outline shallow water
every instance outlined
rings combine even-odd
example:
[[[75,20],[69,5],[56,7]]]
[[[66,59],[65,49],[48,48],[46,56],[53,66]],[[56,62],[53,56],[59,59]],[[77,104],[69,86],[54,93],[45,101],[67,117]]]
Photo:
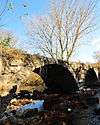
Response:
[[[33,109],[37,108],[38,109],[42,109],[43,108],[43,104],[44,100],[35,100],[33,103],[27,104],[23,106],[22,106],[17,110],[23,112],[28,109]]]
[[[40,109],[44,106],[43,105],[44,100],[36,100],[38,101],[34,101],[34,102],[23,106],[22,108],[25,109],[32,109],[36,108]]]

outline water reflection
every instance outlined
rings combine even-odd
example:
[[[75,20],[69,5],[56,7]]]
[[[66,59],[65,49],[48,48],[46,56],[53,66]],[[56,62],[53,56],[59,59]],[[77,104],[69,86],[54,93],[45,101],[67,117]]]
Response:
[[[19,111],[23,112],[28,109],[33,109],[37,108],[38,109],[42,109],[43,107],[44,100],[34,100],[33,103],[30,103],[20,107],[20,108],[16,110]]]

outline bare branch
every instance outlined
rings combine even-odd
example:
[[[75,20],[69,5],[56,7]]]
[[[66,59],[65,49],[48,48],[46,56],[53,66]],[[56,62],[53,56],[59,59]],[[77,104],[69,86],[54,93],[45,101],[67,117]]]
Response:
[[[0,13],[0,17],[3,16],[4,12],[5,13],[8,3],[9,0],[6,0],[6,1],[5,5],[3,9]]]
[[[77,47],[78,44],[81,43],[81,39],[87,34],[90,32],[91,32],[91,28],[93,28],[93,17],[95,5],[95,0],[85,0],[87,1],[81,0],[51,0],[51,3],[50,12],[47,16],[41,17],[43,18],[38,19],[38,23],[34,24],[31,20],[31,26],[32,24],[34,28],[31,28],[31,33],[34,39],[34,37],[36,37],[36,41],[39,40],[38,43],[42,51],[43,48],[43,54],[44,52],[46,56],[47,55],[49,54],[52,58],[56,60],[58,59],[65,60],[68,62],[73,55],[74,52],[76,51]],[[37,45],[37,42],[36,43]]]

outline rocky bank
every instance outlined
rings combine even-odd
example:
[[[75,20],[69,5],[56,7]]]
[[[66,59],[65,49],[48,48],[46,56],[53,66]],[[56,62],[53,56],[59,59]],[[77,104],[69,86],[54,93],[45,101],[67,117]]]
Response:
[[[17,91],[23,90],[23,89],[27,90],[32,91],[35,89],[39,90],[43,90],[44,89],[44,85],[43,81],[40,76],[33,72],[33,71],[35,67],[39,67],[44,64],[43,63],[43,62],[39,56],[40,55],[32,55],[25,53],[20,50],[19,50],[12,48],[5,47],[0,45],[0,94],[1,96],[9,94],[8,93],[8,91],[13,87],[11,86],[17,85],[18,90]]]

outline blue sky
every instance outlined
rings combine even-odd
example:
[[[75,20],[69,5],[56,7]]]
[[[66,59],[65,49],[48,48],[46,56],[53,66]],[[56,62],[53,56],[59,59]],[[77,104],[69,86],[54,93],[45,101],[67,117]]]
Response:
[[[48,1],[50,0],[12,0],[13,4],[13,10],[11,10],[5,14],[0,22],[1,23],[6,25],[1,29],[6,29],[14,33],[18,40],[17,44],[16,45],[17,48],[21,48],[21,49],[25,50],[30,53],[33,53],[33,48],[31,44],[28,43],[30,43],[27,35],[27,31],[24,24],[22,20],[23,18],[21,17],[27,16],[28,13],[28,16],[35,15],[43,15],[46,10],[46,9],[48,5]],[[91,33],[87,40],[86,38],[84,41],[88,41],[88,44],[82,43],[84,44],[80,46],[82,47],[77,51],[74,59],[76,60],[80,60],[84,62],[89,62],[94,61],[93,59],[93,55],[94,51],[100,50],[100,17],[100,1],[96,6],[96,12],[97,22],[96,20],[97,26],[97,30],[95,32]],[[98,1],[100,0],[96,0]],[[0,0],[1,1],[3,0]]]

